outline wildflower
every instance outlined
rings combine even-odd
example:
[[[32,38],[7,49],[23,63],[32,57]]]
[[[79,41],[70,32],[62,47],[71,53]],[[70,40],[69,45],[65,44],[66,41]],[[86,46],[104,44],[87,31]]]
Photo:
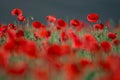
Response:
[[[42,29],[40,32],[40,37],[42,37],[49,38],[51,34],[51,32],[45,29]]]
[[[94,24],[93,27],[95,30],[103,30],[104,29],[104,25],[101,23],[99,24]]]
[[[23,15],[20,15],[17,17],[18,21],[25,22],[26,19],[25,18]]]
[[[9,64],[6,69],[6,73],[10,75],[19,76],[25,75],[26,71],[27,73],[28,67],[27,63],[23,62],[18,62],[20,63],[17,63],[13,65],[11,65]]]
[[[0,31],[4,33],[7,31],[8,27],[9,26],[2,26],[1,28],[0,26]]]
[[[68,36],[66,32],[67,31],[62,31],[61,35],[60,36],[62,42],[66,41],[67,39],[68,41]]]
[[[14,17],[15,15],[18,16],[22,15],[23,14],[21,9],[17,8],[16,8],[12,10],[11,13]]]
[[[66,44],[63,43],[61,46],[63,55],[68,54],[70,54],[71,50],[70,46]]]
[[[18,48],[20,52],[22,52],[27,56],[29,57],[27,58],[33,59],[38,57],[38,51],[37,47],[33,41],[29,41],[21,40],[23,41],[19,41],[18,44],[19,44]]]
[[[47,55],[53,57],[53,58],[62,56],[62,49],[60,45],[56,44],[55,44],[53,45],[52,45],[48,48],[47,53]]]
[[[69,63],[65,65],[65,69],[66,73],[69,77],[71,76],[75,76],[79,75],[81,71],[79,65],[75,63]]]
[[[112,44],[111,46],[110,42],[106,41],[102,41],[104,42],[101,42],[101,48],[102,48],[104,52],[110,52],[112,49]]]
[[[33,73],[34,73],[35,80],[40,80],[40,79],[44,80],[48,80],[48,75],[47,71],[43,69],[35,68]]]
[[[115,46],[119,46],[120,44],[120,40],[116,39],[113,39],[112,42]]]
[[[33,27],[37,29],[41,27],[41,23],[38,21],[34,21],[32,24]]]
[[[15,36],[19,38],[24,36],[24,34],[23,30],[19,30],[16,34],[17,35]]]
[[[110,39],[115,39],[117,36],[117,34],[115,33],[110,32],[109,31],[108,36]]]
[[[12,29],[16,30],[16,26],[12,23],[8,24],[8,26],[11,30]]]
[[[67,23],[62,19],[58,19],[56,22],[57,29],[65,28],[67,25]]]
[[[0,51],[0,69],[1,67],[4,68],[8,65],[8,61],[9,57],[8,53],[7,53],[4,51]]]
[[[97,22],[99,18],[98,14],[94,13],[89,14],[87,16],[87,20],[90,22]]]
[[[80,21],[76,19],[74,19],[70,21],[70,25],[76,27],[80,26]]]
[[[91,67],[90,66],[92,67],[93,65],[92,61],[91,61],[87,59],[80,59],[79,62],[81,68]]]
[[[56,17],[52,16],[53,15],[48,15],[47,17],[46,15],[46,20],[51,23],[54,23],[56,21]]]
[[[9,51],[15,50],[14,49],[16,45],[15,42],[13,39],[9,39],[3,46],[4,50]]]

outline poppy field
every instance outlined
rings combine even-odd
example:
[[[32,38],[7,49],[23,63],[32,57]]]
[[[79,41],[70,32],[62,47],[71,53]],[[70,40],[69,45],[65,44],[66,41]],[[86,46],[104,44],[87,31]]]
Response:
[[[119,77],[120,71],[120,25],[114,26],[114,29],[110,22],[104,23],[99,22],[100,19],[99,14],[95,13],[91,13],[86,16],[88,23],[82,21],[77,19],[73,19],[68,22],[60,18],[56,18],[55,16],[51,15],[46,16],[46,20],[47,24],[46,25],[40,22],[35,20],[33,22],[33,17],[27,18],[24,16],[24,12],[20,9],[18,8],[14,8],[16,9],[11,10],[11,16],[16,17],[17,22],[15,23],[4,24],[0,23],[0,80],[120,80],[120,75]]]

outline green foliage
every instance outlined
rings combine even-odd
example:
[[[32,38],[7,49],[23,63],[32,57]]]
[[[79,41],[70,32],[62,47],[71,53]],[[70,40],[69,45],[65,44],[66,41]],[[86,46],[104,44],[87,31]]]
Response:
[[[32,40],[36,39],[35,38],[33,33],[28,30],[26,30],[24,31],[25,37],[26,38]]]
[[[89,73],[85,78],[84,80],[93,80],[96,74],[96,71],[92,71],[94,72]]]

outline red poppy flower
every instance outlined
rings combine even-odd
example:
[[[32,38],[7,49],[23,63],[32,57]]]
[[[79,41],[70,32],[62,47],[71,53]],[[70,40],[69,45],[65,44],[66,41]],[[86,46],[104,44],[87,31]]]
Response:
[[[104,29],[104,25],[102,24],[94,24],[93,27],[95,30],[103,30]]]
[[[40,70],[39,68],[35,68],[33,74],[34,72],[35,80],[48,80],[48,74],[46,70],[42,69]]]
[[[80,58],[79,63],[82,68],[85,68],[91,66],[92,68],[93,64],[92,61],[91,61],[87,59],[81,59]]]
[[[62,49],[60,45],[56,44],[52,45],[48,48],[47,53],[48,56],[53,58],[58,57],[60,57],[62,54]]]
[[[18,63],[14,65],[11,65],[7,66],[6,71],[7,74],[16,76],[20,76],[24,75],[27,71],[28,69],[28,65],[26,63],[20,62],[22,63]]]
[[[61,46],[63,54],[70,54],[71,50],[71,47],[68,45],[63,43]]]
[[[0,31],[4,33],[7,31],[8,27],[6,26],[2,26],[1,28],[0,26]]]
[[[76,48],[82,48],[83,47],[83,43],[79,37],[78,36],[74,38],[73,39],[73,47]]]
[[[14,40],[13,39],[9,39],[4,45],[5,46],[3,46],[6,51],[9,51],[14,50],[14,49],[16,45]]]
[[[61,28],[65,28],[67,25],[67,24],[64,20],[60,19],[58,19],[56,23],[56,26],[61,29]]]
[[[84,44],[83,43],[84,47],[83,45],[84,49],[86,49],[91,52],[95,52],[99,50],[99,46],[95,37],[91,34],[86,34],[83,36],[83,40]]]
[[[18,21],[25,22],[26,19],[25,18],[23,15],[20,15],[17,17]]]
[[[110,71],[111,70],[111,66],[109,62],[105,61],[99,61],[98,65],[99,63],[99,65],[102,69]]]
[[[11,29],[10,29],[8,30],[7,31],[8,36],[10,39],[14,39],[16,37],[16,33],[15,30]]]
[[[12,23],[11,23],[7,25],[9,26],[8,27],[11,29],[16,30],[18,28]]]
[[[76,19],[74,19],[70,21],[70,25],[76,27],[80,26],[80,21]]]
[[[47,17],[46,15],[46,20],[49,22],[54,23],[56,21],[56,17],[52,16],[53,15],[48,15]]]
[[[96,54],[97,53],[101,50],[98,42],[92,42],[89,44],[89,48],[88,46],[89,51]]]
[[[64,30],[61,34],[61,41],[63,42],[67,40],[68,40],[68,36],[66,32]]]
[[[1,67],[4,68],[8,65],[8,54],[3,51],[0,51],[0,69]]]
[[[19,51],[23,53],[29,57],[27,58],[33,59],[37,57],[38,57],[38,51],[37,47],[33,41],[27,41],[23,40],[18,42],[19,46],[18,47]]]
[[[120,45],[120,40],[116,39],[115,39],[111,42],[116,46]]]
[[[110,44],[111,43],[107,41],[103,41],[101,44],[101,48],[102,48],[104,52],[110,52],[112,49],[112,45]]]
[[[97,22],[99,18],[98,14],[94,13],[89,14],[87,16],[87,20],[90,22]]]
[[[66,63],[65,70],[67,74],[67,75],[71,76],[75,76],[79,75],[81,71],[79,65],[78,65],[75,63],[68,63],[67,65]]]
[[[22,10],[18,8],[16,8],[12,10],[11,13],[13,16],[18,15],[16,16],[22,15]]]
[[[91,34],[85,34],[83,37],[84,41],[87,42],[96,42],[96,38]]]
[[[37,29],[41,27],[42,24],[38,21],[36,21],[32,23],[32,26]]]
[[[47,29],[42,29],[40,32],[40,37],[42,37],[49,38],[51,34],[51,32],[46,30]]]
[[[110,39],[115,39],[117,36],[117,34],[115,33],[110,32],[109,31],[108,36]]]
[[[16,34],[17,35],[15,36],[19,38],[24,36],[24,34],[23,30],[19,30]]]
[[[38,32],[34,32],[34,36],[36,39],[40,38],[40,36]]]

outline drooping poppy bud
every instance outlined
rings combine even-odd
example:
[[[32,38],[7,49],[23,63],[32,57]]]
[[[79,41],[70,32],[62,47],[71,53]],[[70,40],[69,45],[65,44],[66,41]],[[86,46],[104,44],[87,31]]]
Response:
[[[12,10],[11,13],[14,17],[15,15],[18,16],[23,14],[21,9],[17,8],[16,8]]]
[[[56,17],[52,16],[53,15],[48,15],[47,17],[46,15],[46,20],[49,22],[54,23],[56,21]]]

